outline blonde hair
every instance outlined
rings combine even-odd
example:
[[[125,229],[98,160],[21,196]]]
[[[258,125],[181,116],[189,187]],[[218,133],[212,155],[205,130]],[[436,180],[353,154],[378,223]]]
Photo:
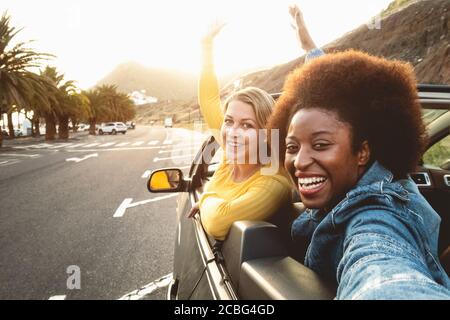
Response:
[[[260,128],[266,128],[267,123],[270,116],[272,112],[275,101],[270,94],[263,90],[255,87],[247,87],[231,94],[226,100],[224,104],[223,111],[224,115],[226,113],[229,103],[233,101],[239,101],[250,105],[255,113],[257,123]]]

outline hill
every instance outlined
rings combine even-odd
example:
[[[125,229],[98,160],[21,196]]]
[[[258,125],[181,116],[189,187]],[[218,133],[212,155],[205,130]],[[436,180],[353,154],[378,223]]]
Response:
[[[370,28],[365,24],[329,44],[322,48],[327,52],[343,51],[351,48],[361,50],[377,56],[382,56],[389,59],[397,59],[409,62],[414,66],[419,83],[450,84],[450,0],[394,0],[379,16],[379,28]],[[246,74],[240,77],[242,87],[255,86],[270,92],[281,92],[284,81],[289,72],[304,63],[304,55],[296,59],[285,64],[276,66],[270,69]],[[164,115],[175,114],[180,121],[199,118],[197,100],[194,98],[189,100],[170,104],[164,108]],[[146,121],[144,114],[147,107],[153,109],[153,116],[157,118],[158,114],[151,105],[138,110],[138,117],[140,121]],[[235,88],[230,84],[222,88],[221,95],[226,96]]]

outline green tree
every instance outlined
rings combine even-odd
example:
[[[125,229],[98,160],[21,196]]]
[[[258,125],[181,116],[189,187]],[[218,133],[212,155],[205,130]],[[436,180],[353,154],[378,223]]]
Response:
[[[102,122],[119,121],[127,121],[133,119],[135,115],[135,107],[133,101],[126,94],[118,92],[116,85],[103,85],[91,90],[86,93],[90,101],[91,115],[89,119],[90,129],[90,134],[95,134],[95,125]]]
[[[31,42],[21,42],[13,45],[13,40],[20,30],[10,26],[10,16],[5,12],[0,19],[0,118],[5,112],[8,116],[8,126],[11,137],[14,137],[14,133],[11,113],[30,103],[31,91],[35,95],[44,95],[38,98],[44,101],[46,93],[45,86],[40,82],[41,78],[29,70],[32,68],[38,68],[43,60],[48,59],[52,55],[36,52],[26,46]],[[0,147],[4,139],[0,130]]]

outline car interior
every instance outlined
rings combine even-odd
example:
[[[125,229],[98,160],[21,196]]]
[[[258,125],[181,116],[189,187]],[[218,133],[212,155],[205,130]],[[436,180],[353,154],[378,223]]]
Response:
[[[305,209],[301,202],[298,194],[293,192],[293,202],[280,209],[269,221],[239,221],[234,223],[226,240],[220,241],[208,236],[210,247],[220,254],[227,274],[223,276],[231,281],[234,289],[240,299],[332,299],[335,295],[336,289],[325,283],[312,271],[302,264],[308,244],[306,238],[303,246],[297,242],[294,248],[290,240],[290,225]],[[450,227],[450,126],[450,91],[450,87],[445,87],[449,94],[448,99],[439,99],[431,92],[420,95],[424,111],[424,119],[429,129],[430,140],[429,147],[414,173],[410,174],[422,193],[442,219],[439,240],[439,251],[441,262],[446,271],[450,275],[450,235],[447,231]],[[202,193],[205,184],[213,175],[222,156],[221,148],[214,156],[210,163],[198,166],[196,172],[191,171],[197,196]],[[212,136],[205,144],[217,143]]]

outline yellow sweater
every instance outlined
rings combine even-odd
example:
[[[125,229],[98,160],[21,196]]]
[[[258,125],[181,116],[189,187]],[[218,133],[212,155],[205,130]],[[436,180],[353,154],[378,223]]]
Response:
[[[231,166],[223,161],[208,184],[205,191],[200,198],[199,205],[202,224],[206,232],[217,239],[224,240],[233,222],[240,220],[266,220],[291,198],[291,184],[286,172],[282,168],[279,174],[273,175],[263,175],[258,171],[245,181],[237,183],[232,180],[231,173]],[[212,52],[212,44],[203,44],[203,61],[199,84],[199,99],[200,109],[209,127],[212,131],[217,141],[221,142],[219,131],[224,118],[221,106],[219,84],[214,71]]]

